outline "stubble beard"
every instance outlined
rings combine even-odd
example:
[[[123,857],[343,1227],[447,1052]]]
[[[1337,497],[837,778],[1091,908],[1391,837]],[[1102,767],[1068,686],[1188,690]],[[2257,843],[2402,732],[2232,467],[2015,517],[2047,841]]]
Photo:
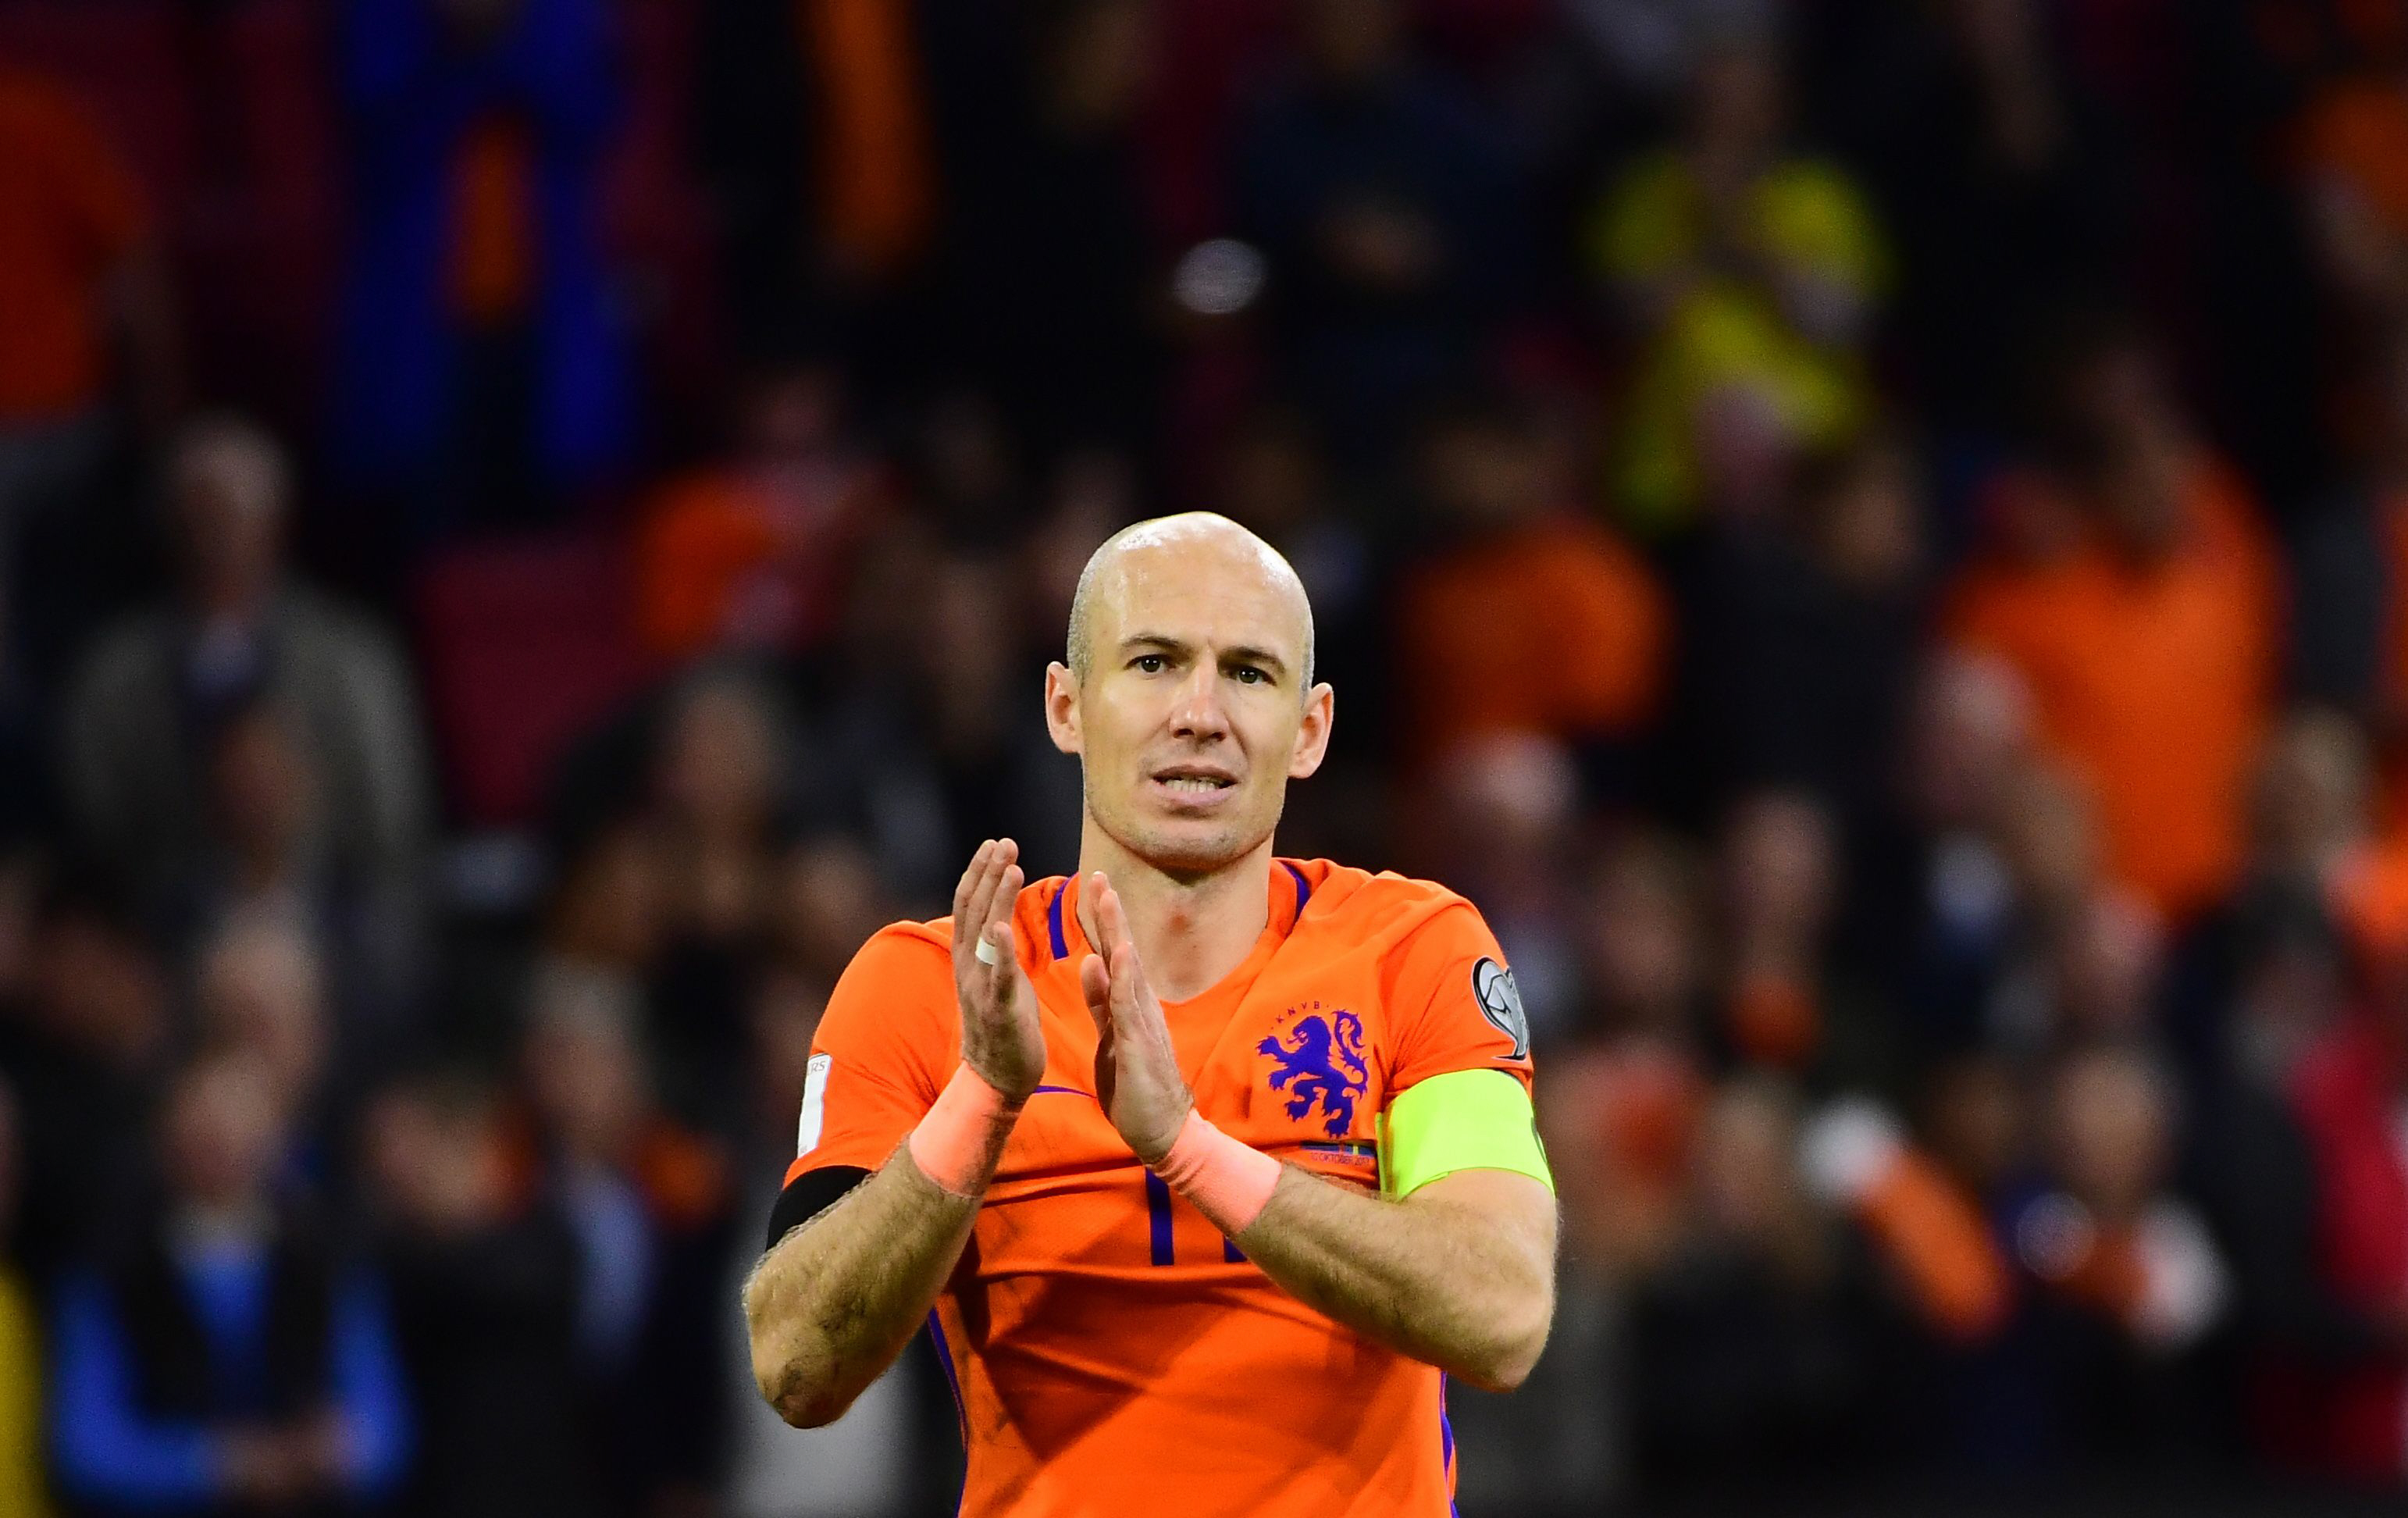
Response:
[[[1114,819],[1096,808],[1091,793],[1086,799],[1086,812],[1096,827],[1125,852],[1167,877],[1185,884],[1208,878],[1244,859],[1273,835],[1282,807],[1275,801],[1268,817],[1256,825],[1253,819],[1236,820],[1205,833],[1188,832],[1152,825],[1148,821],[1133,818]]]

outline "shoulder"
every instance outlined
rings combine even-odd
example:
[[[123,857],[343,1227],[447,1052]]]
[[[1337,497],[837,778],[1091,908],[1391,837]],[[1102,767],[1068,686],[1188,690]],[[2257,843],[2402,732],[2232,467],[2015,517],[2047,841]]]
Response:
[[[881,929],[862,944],[846,971],[928,979],[952,997],[953,918],[949,914],[923,921],[900,920]],[[1065,877],[1047,877],[1024,885],[1014,903],[1013,926],[1021,957],[1032,973],[1045,963],[1067,952],[1059,904]]]
[[[844,973],[845,981],[860,979],[914,981],[934,976],[949,986],[951,979],[951,917],[926,921],[898,921],[878,930],[856,950]]]
[[[1373,945],[1386,952],[1400,950],[1435,934],[1446,937],[1448,928],[1481,924],[1479,913],[1469,900],[1440,883],[1388,871],[1372,872],[1326,860],[1281,860],[1281,865],[1295,872],[1311,889],[1298,927],[1333,939]]]
[[[859,1066],[898,1071],[924,1064],[936,1068],[941,1046],[955,1035],[955,1006],[948,937],[925,923],[901,922],[882,928],[860,946],[836,982],[813,1037],[813,1050],[835,1054]]]

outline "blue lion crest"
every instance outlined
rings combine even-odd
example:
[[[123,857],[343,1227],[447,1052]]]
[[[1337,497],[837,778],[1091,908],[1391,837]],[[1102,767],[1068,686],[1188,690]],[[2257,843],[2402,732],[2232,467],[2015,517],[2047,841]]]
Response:
[[[1292,1119],[1302,1119],[1318,1104],[1325,1117],[1324,1128],[1330,1138],[1343,1137],[1352,1125],[1356,1100],[1366,1092],[1369,1069],[1360,1018],[1342,1009],[1327,1016],[1300,1017],[1283,1035],[1275,1034],[1258,1042],[1257,1051],[1277,1062],[1268,1084],[1286,1096],[1285,1112]]]

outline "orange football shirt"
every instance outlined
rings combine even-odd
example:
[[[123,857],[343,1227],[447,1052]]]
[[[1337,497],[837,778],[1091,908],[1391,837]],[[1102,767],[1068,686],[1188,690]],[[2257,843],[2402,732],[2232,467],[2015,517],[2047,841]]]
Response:
[[[931,1318],[954,1388],[968,1454],[964,1514],[1443,1515],[1450,1510],[1455,1471],[1440,1371],[1340,1327],[1274,1285],[1200,1214],[1138,1163],[1093,1096],[1096,1037],[1077,980],[1088,949],[1079,926],[1076,881],[1053,878],[1025,886],[1015,905],[1015,941],[1040,1004],[1048,1068],[1010,1138],[963,1256]],[[1163,1010],[1199,1111],[1240,1140],[1338,1181],[1377,1189],[1379,1116],[1397,1094],[1431,1076],[1469,1068],[1503,1068],[1528,1084],[1530,1065],[1519,1006],[1498,993],[1498,943],[1469,903],[1429,882],[1284,858],[1271,867],[1269,924],[1246,959],[1215,987]],[[817,1167],[880,1168],[933,1103],[960,1058],[948,920],[889,926],[865,945],[838,982],[814,1040],[815,1082],[790,1181]]]

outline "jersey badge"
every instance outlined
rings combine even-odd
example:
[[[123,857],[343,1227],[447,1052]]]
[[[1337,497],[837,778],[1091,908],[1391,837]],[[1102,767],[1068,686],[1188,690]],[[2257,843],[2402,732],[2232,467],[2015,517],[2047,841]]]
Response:
[[[1283,1028],[1257,1043],[1258,1053],[1273,1061],[1268,1085],[1285,1097],[1284,1110],[1290,1120],[1302,1120],[1319,1107],[1325,1133],[1336,1138],[1352,1128],[1356,1102],[1368,1089],[1369,1067],[1362,1019],[1341,1008],[1324,1013],[1312,1002]]]
[[[1471,968],[1474,995],[1486,1020],[1513,1041],[1509,1058],[1517,1061],[1527,1057],[1529,1036],[1526,1015],[1511,970],[1493,958],[1481,957]]]

